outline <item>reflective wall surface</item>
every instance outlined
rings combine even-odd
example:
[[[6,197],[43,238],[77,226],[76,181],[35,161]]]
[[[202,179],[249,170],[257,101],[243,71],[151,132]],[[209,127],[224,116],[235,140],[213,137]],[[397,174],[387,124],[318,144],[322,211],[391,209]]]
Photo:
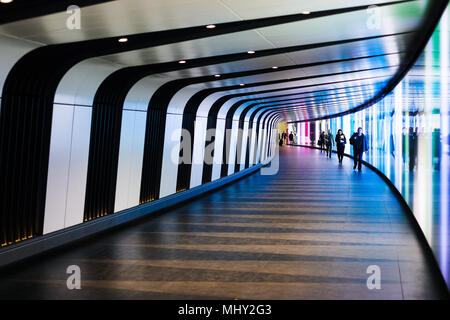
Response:
[[[361,126],[368,139],[369,151],[363,155],[365,159],[385,174],[399,190],[410,207],[427,240],[433,251],[448,285],[450,284],[449,254],[449,204],[450,192],[449,188],[450,140],[449,128],[450,124],[449,109],[449,11],[448,7],[425,50],[404,79],[385,99],[367,109],[346,116],[306,123],[311,130],[298,130],[301,134],[299,141],[316,146],[319,132],[331,128],[333,135],[341,128],[348,139]],[[352,155],[351,145],[347,143],[345,152]],[[303,128],[304,124],[297,123],[298,128]]]

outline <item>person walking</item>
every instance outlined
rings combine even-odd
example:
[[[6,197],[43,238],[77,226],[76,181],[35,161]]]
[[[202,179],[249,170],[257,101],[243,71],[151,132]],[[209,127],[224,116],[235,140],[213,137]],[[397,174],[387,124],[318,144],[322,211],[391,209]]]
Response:
[[[357,132],[354,133],[350,139],[350,143],[353,147],[354,161],[354,165],[353,169],[355,170],[358,165],[358,171],[362,171],[362,167],[363,153],[367,151],[368,151],[367,139],[366,138],[362,131],[362,127],[359,127]]]
[[[339,163],[342,164],[343,159],[344,155],[345,146],[347,142],[346,138],[341,129],[339,129],[337,133],[335,141],[336,141],[337,150],[338,158]]]
[[[332,147],[334,144],[334,138],[331,132],[331,129],[328,129],[327,133],[325,135],[326,154],[327,157],[331,158],[332,152]]]
[[[294,144],[294,136],[292,132],[289,134],[289,144]]]
[[[321,152],[322,153],[324,151],[325,147],[325,133],[323,130],[320,134],[319,140],[319,144]]]
[[[408,141],[409,151],[409,171],[413,171],[416,164],[417,155],[418,139],[417,134],[412,127],[411,127],[409,131],[409,137]]]

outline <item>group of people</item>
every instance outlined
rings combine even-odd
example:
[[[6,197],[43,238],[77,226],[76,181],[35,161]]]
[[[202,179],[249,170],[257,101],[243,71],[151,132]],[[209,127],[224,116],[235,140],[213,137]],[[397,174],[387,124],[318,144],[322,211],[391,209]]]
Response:
[[[283,144],[287,144],[288,142],[287,138],[289,138],[289,143],[291,144],[295,143],[295,138],[297,137],[293,134],[295,133],[291,131],[289,135],[288,136],[286,132],[281,132],[283,133],[279,134],[279,146],[283,146]]]
[[[328,129],[327,132],[322,131],[320,134],[318,144],[320,148],[321,153],[325,151],[327,157],[331,158],[332,152],[332,147],[336,144],[338,159],[339,163],[342,164],[344,155],[345,146],[347,142],[347,138],[346,137],[341,129],[339,129],[335,138],[331,132],[331,129]],[[361,127],[352,135],[350,139],[350,143],[353,147],[354,161],[354,171],[358,166],[358,170],[361,171],[362,165],[363,153],[367,151],[368,147],[366,138],[362,131]]]

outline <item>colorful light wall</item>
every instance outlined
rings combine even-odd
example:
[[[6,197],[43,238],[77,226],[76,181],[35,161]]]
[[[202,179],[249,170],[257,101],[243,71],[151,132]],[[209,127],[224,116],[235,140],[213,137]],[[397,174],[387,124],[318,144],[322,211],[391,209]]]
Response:
[[[411,209],[427,240],[437,260],[445,279],[450,288],[449,205],[450,158],[449,75],[449,9],[447,9],[426,48],[407,75],[388,96],[378,103],[364,110],[341,117],[307,123],[310,128],[315,127],[315,133],[331,128],[334,135],[340,128],[348,138],[361,126],[368,139],[369,150],[363,157],[387,176],[401,193]],[[317,144],[317,138],[313,141],[301,138],[307,144]],[[351,147],[348,143],[344,152],[352,154]]]

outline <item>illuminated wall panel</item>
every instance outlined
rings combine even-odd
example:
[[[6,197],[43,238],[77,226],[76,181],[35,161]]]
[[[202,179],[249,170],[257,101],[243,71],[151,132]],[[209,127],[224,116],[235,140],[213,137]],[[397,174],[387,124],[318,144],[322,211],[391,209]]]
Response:
[[[405,77],[389,95],[375,105],[355,113],[332,119],[316,121],[317,131],[324,131],[330,126],[334,135],[340,127],[348,138],[361,126],[368,139],[369,150],[363,157],[387,176],[400,192],[411,209],[433,252],[448,284],[450,283],[449,212],[450,151],[449,82],[449,12],[448,8],[423,53],[414,66]],[[351,147],[348,143],[344,152],[352,154]]]

